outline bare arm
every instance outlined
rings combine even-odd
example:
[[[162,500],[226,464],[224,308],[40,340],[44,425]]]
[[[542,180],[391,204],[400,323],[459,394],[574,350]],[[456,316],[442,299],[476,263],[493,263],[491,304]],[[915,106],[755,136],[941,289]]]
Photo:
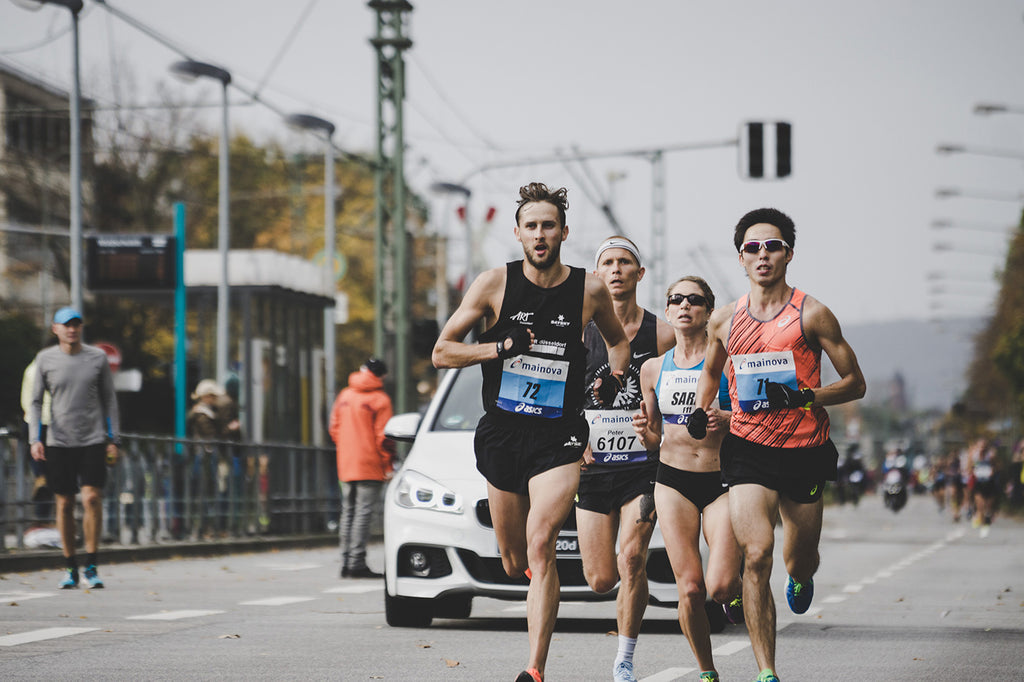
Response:
[[[586,274],[584,313],[583,322],[593,319],[607,346],[610,370],[624,372],[628,368],[630,360],[630,350],[629,341],[620,322],[615,314],[611,297],[604,283],[593,274]]]
[[[814,404],[822,406],[845,403],[863,397],[866,390],[866,383],[854,352],[843,336],[839,322],[829,308],[808,295],[804,308],[804,328],[809,340],[817,343],[829,358],[840,378],[831,384],[814,389]]]
[[[708,413],[719,391],[721,375],[728,357],[725,345],[725,336],[728,330],[732,307],[727,306],[714,310],[709,321],[708,328],[708,344],[706,349],[704,366],[698,382],[696,394],[696,406]]]
[[[646,449],[653,450],[659,447],[662,439],[662,417],[658,404],[656,387],[661,361],[661,357],[648,359],[642,366],[640,374],[642,399],[640,413],[634,414],[632,426],[634,430],[641,439]]]
[[[490,360],[498,357],[495,344],[467,344],[462,341],[472,328],[482,320],[490,323],[494,322],[500,309],[500,301],[495,305],[494,296],[500,297],[504,289],[505,268],[496,268],[483,273],[474,280],[462,302],[441,331],[432,353],[432,362],[437,369],[464,367]]]
[[[659,318],[657,322],[657,330],[656,334],[657,340],[657,355],[662,355],[672,348],[676,345],[676,339],[672,327],[663,320]]]

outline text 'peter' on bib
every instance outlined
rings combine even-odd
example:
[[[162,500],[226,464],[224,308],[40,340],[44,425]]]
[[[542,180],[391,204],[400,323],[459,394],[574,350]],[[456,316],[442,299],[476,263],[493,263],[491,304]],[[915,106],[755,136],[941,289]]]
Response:
[[[498,397],[497,406],[504,411],[546,418],[557,418],[562,416],[565,404],[565,394],[569,368],[569,361],[563,360],[521,355],[504,359]]]
[[[788,351],[744,354],[732,356],[739,407],[743,412],[756,412],[770,409],[766,394],[765,384],[769,381],[786,385],[797,391],[796,367],[792,351]]]

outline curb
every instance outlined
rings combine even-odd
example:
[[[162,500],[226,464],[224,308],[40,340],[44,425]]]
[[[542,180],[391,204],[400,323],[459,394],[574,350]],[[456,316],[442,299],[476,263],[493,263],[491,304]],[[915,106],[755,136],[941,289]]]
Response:
[[[213,542],[183,542],[135,546],[113,545],[100,545],[99,556],[102,564],[111,564],[184,558],[222,556],[222,555],[324,547],[338,544],[338,536],[335,532],[311,535],[229,539]],[[15,550],[0,554],[0,574],[64,568],[61,549]]]

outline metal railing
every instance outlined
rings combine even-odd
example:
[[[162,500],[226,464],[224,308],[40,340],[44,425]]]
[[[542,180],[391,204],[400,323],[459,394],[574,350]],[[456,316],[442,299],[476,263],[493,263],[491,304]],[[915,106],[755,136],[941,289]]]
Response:
[[[340,508],[334,449],[283,443],[245,443],[188,439],[140,434],[123,434],[120,461],[109,469],[103,496],[103,542],[137,545],[189,540],[268,535],[294,535],[326,532],[335,528]],[[55,506],[44,490],[39,491],[29,460],[28,444],[22,437],[0,429],[0,550],[26,547],[26,532],[52,524]]]

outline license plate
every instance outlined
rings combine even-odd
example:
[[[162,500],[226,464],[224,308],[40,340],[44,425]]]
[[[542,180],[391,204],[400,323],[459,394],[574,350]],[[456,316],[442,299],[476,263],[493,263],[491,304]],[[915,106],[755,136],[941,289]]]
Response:
[[[557,537],[555,548],[557,557],[563,558],[567,557],[576,558],[580,557],[579,543],[578,538],[575,534],[563,532]]]

